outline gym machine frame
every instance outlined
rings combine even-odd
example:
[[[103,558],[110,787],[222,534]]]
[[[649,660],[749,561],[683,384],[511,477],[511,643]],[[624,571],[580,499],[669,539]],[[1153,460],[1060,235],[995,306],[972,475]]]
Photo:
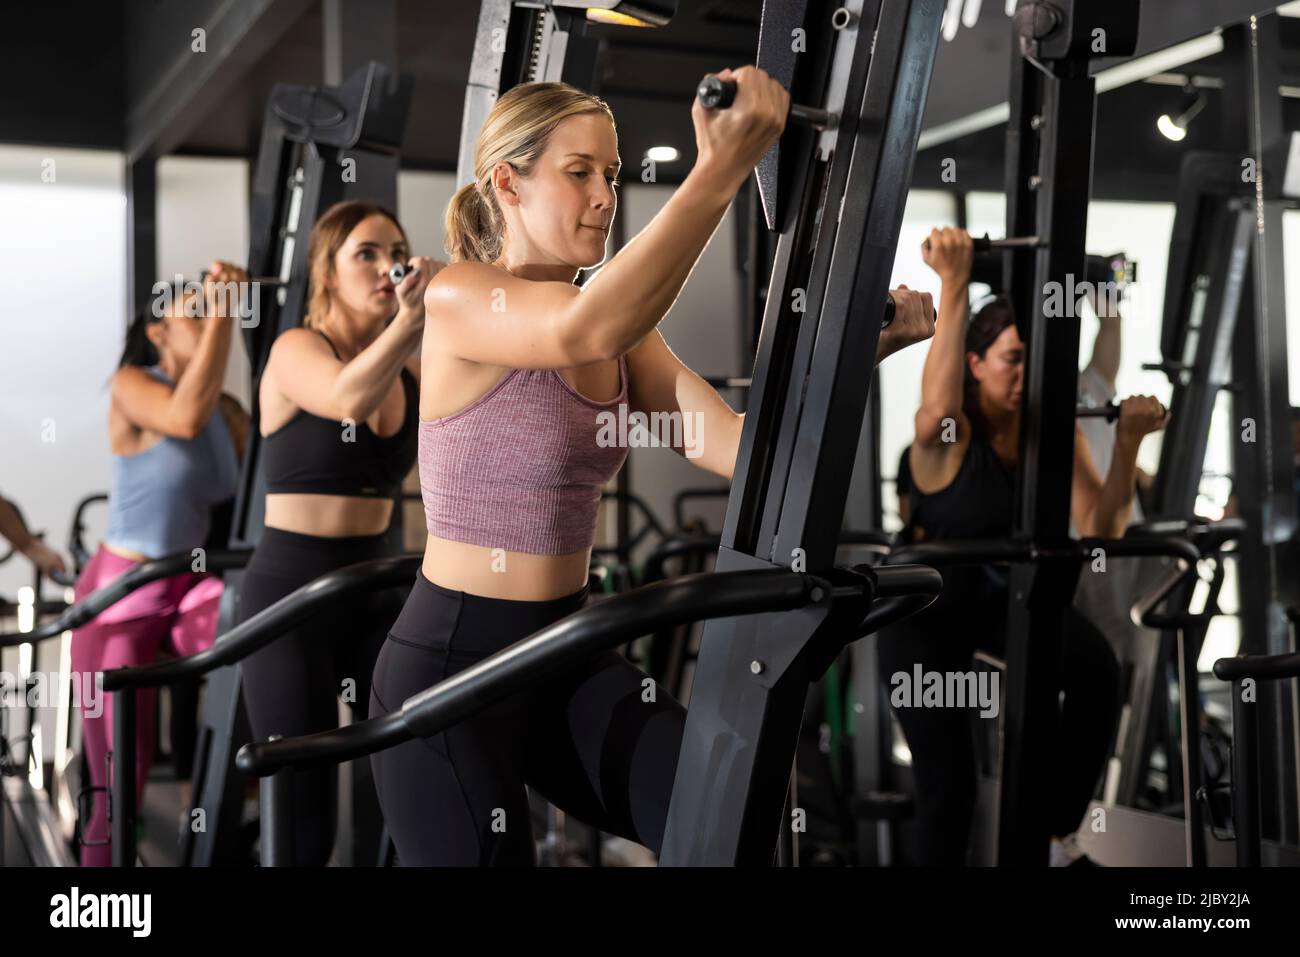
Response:
[[[308,234],[322,212],[334,203],[351,198],[371,199],[395,209],[397,158],[409,108],[412,80],[398,76],[384,63],[370,62],[337,87],[278,84],[272,89],[265,114],[254,175],[250,211],[249,275],[275,277],[277,284],[260,286],[257,323],[242,327],[252,370],[252,427],[240,477],[231,535],[232,547],[254,546],[263,522],[265,486],[260,467],[258,384],[273,342],[281,332],[299,325],[305,310],[308,280]],[[198,866],[239,862],[229,852],[236,846],[243,800],[241,782],[233,767],[234,742],[248,739],[238,669],[222,668],[209,675],[194,766],[193,809],[203,808],[207,828],[196,834],[186,832],[183,863]],[[400,498],[389,532],[393,553],[400,551]],[[223,598],[218,631],[223,636],[230,628],[233,603]],[[237,591],[238,577],[227,577],[227,597]],[[354,164],[355,176],[343,176],[347,163]]]
[[[765,2],[757,63],[789,88],[796,103],[820,102],[839,124],[819,132],[793,123],[757,171],[767,223],[779,236],[750,398],[715,573],[652,585],[591,606],[412,699],[392,715],[325,735],[253,745],[241,751],[240,767],[262,775],[302,759],[313,762],[368,753],[411,734],[428,735],[537,677],[536,667],[573,663],[602,644],[620,645],[647,624],[706,619],[661,856],[662,864],[771,864],[782,827],[781,816],[807,689],[849,641],[920,608],[936,595],[941,580],[932,569],[837,569],[834,558],[880,327],[879,303],[885,299],[943,13],[939,0],[861,0],[833,10],[826,2]],[[272,820],[285,810],[279,771],[265,787]],[[808,51],[797,56],[791,51],[792,30],[807,26]],[[807,311],[794,311],[795,289],[803,292]]]
[[[1039,772],[1055,749],[1059,728],[1063,617],[1077,585],[1080,562],[1068,554],[1071,492],[1080,323],[1072,308],[1065,316],[1048,317],[1045,307],[1050,288],[1070,289],[1070,277],[1084,276],[1087,211],[1091,191],[1096,89],[1089,71],[1096,31],[1102,31],[1106,56],[1128,56],[1136,50],[1139,4],[1133,0],[1054,0],[1019,0],[1012,32],[1019,55],[1013,55],[1007,140],[1007,236],[1038,236],[1044,245],[1010,252],[1006,281],[1027,355],[1013,537],[1032,543],[1040,556],[1036,562],[1012,565],[1007,635],[1006,716],[1001,762],[997,856],[999,865],[1046,865],[1052,828],[1048,815],[1053,782]]]

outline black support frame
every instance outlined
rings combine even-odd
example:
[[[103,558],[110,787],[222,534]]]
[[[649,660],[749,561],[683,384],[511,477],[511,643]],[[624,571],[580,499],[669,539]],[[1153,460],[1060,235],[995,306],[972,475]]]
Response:
[[[843,106],[832,149],[808,130],[795,130],[782,142],[780,162],[792,166],[779,174],[778,241],[751,392],[716,568],[720,571],[787,566],[815,573],[831,573],[879,335],[879,304],[887,290],[943,13],[940,0],[869,0],[858,5],[855,26],[835,34],[829,30],[830,4],[808,2],[805,23],[812,60],[797,65],[791,92],[797,102]],[[781,798],[789,778],[809,681],[815,679],[854,633],[820,605],[784,614],[710,621],[705,625],[661,856],[663,865],[769,865],[781,830]],[[765,5],[758,66],[780,75],[764,58],[789,56],[790,36],[781,30],[772,33],[769,3]],[[845,85],[827,85],[832,38],[852,52]],[[807,311],[794,311],[801,298]]]

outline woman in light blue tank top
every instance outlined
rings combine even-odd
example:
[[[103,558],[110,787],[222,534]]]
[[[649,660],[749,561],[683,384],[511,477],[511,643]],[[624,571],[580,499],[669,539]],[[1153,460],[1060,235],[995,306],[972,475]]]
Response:
[[[77,600],[105,586],[141,562],[207,545],[213,507],[234,497],[249,418],[237,401],[221,392],[235,320],[215,315],[179,288],[171,288],[138,315],[128,329],[126,346],[112,381],[108,435],[113,461],[105,538],[75,584]],[[222,588],[220,578],[189,572],[145,585],[72,634],[72,670],[78,675],[153,662],[163,648],[175,656],[191,655],[213,643]],[[107,782],[106,756],[111,750],[111,702],[85,702],[82,709],[84,747],[92,786],[103,789]],[[105,790],[94,790],[89,817],[82,821],[81,863],[87,867],[111,862]],[[156,690],[138,692],[136,763],[137,802],[141,800],[153,754]],[[245,272],[227,264],[213,263],[212,281],[246,281]]]

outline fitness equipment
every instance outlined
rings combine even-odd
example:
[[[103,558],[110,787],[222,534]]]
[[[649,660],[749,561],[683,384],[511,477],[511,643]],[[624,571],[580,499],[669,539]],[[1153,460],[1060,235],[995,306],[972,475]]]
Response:
[[[225,633],[210,648],[188,657],[131,668],[115,669],[104,673],[103,690],[113,695],[114,767],[134,767],[135,727],[135,690],[169,684],[179,679],[202,676],[224,666],[232,666],[289,631],[348,598],[379,589],[408,585],[416,575],[422,555],[408,555],[353,564],[315,579]],[[114,866],[134,866],[136,859],[136,810],[132,774],[113,774],[111,794],[111,837]],[[182,833],[183,860],[191,860],[197,832],[186,828]],[[200,741],[200,755],[211,746],[210,741]]]
[[[1259,716],[1260,700],[1256,690],[1258,685],[1300,678],[1300,653],[1273,655],[1250,655],[1218,659],[1213,666],[1214,676],[1231,683],[1233,746],[1232,779],[1232,810],[1238,867],[1258,867],[1262,862],[1261,792]],[[1288,618],[1294,626],[1297,616],[1294,609],[1289,609]]]
[[[1148,366],[1166,374],[1173,388],[1172,411],[1148,512],[1155,518],[1189,514],[1197,498],[1213,413],[1221,391],[1231,391],[1231,422],[1251,424],[1253,441],[1232,441],[1234,489],[1246,528],[1237,551],[1242,652],[1252,657],[1286,655],[1294,648],[1285,610],[1300,605],[1300,570],[1294,545],[1296,518],[1288,381],[1286,310],[1281,232],[1282,210],[1291,205],[1280,193],[1283,166],[1273,147],[1285,138],[1277,86],[1280,52],[1279,17],[1271,14],[1224,27],[1224,126],[1220,136],[1225,152],[1189,152],[1181,165],[1164,306],[1160,364]],[[1295,691],[1289,682],[1261,680],[1245,733],[1257,727],[1266,758],[1259,764],[1259,801],[1240,830],[1249,844],[1259,838],[1291,848],[1300,843],[1300,801],[1296,789]],[[1130,804],[1146,772],[1161,713],[1168,711],[1169,673],[1174,655],[1167,640],[1159,646],[1143,646],[1135,664],[1132,732],[1119,797]],[[1243,156],[1258,166],[1257,182],[1243,182]]]
[[[1002,253],[1015,250],[1034,250],[1046,247],[1046,240],[1038,235],[992,239],[986,234],[982,237],[973,237],[973,254],[971,281],[999,289],[1003,288],[1007,262]],[[1129,284],[1136,281],[1138,264],[1121,252],[1107,256],[1087,255],[1081,281],[1103,288],[1109,284],[1121,290]],[[922,245],[928,253],[930,247],[930,239],[926,239]]]
[[[230,543],[234,548],[254,546],[263,526],[265,485],[260,466],[261,444],[257,385],[274,340],[282,331],[299,325],[306,306],[308,271],[308,233],[323,211],[336,202],[352,198],[373,200],[395,209],[397,157],[409,107],[412,81],[373,61],[336,87],[277,84],[272,90],[264,118],[250,206],[250,248],[246,267],[250,275],[287,277],[287,282],[265,288],[258,324],[243,329],[253,377],[253,421],[235,506]],[[241,785],[232,763],[235,745],[247,738],[237,668],[220,668],[210,675],[199,729],[200,759],[194,763],[194,806],[204,811],[207,829],[187,837],[185,863],[200,866],[239,862],[236,836],[242,805]],[[239,575],[227,573],[218,632],[229,632]],[[388,541],[394,555],[401,550],[401,500],[395,503]],[[355,176],[340,175],[345,164],[355,164]],[[360,788],[371,786],[367,778],[354,783]]]
[[[248,282],[271,287],[289,286],[290,281],[277,276],[252,277]],[[389,278],[395,284],[399,284],[405,277],[409,271],[415,270],[407,264],[397,263],[389,269]],[[200,272],[200,283],[204,282],[209,274],[206,269]]]
[[[937,595],[938,575],[929,569],[841,570],[832,564],[855,450],[834,437],[858,433],[871,381],[844,357],[874,354],[880,322],[861,322],[865,304],[884,299],[943,11],[925,0],[851,3],[832,29],[830,4],[784,0],[764,4],[757,64],[790,88],[796,101],[818,100],[841,120],[816,150],[807,128],[788,128],[768,160],[769,182],[759,190],[780,236],[716,573],[649,586],[589,607],[411,700],[386,718],[349,727],[327,742],[314,738],[254,745],[241,752],[240,767],[261,773],[295,761],[354,757],[413,734],[425,734],[536,678],[539,669],[568,665],[599,648],[616,646],[647,626],[707,618],[661,855],[663,864],[770,864],[781,831],[780,820],[807,688],[847,642],[915,609]],[[284,770],[263,785],[272,820],[287,812]],[[789,44],[790,28],[807,26],[809,49],[796,57]],[[789,291],[806,289],[807,312],[793,312]],[[271,860],[283,859],[284,847],[270,834],[264,843]],[[807,574],[788,571],[785,562],[806,559]],[[839,216],[820,215],[828,199],[841,206]],[[723,770],[713,767],[719,747],[730,756]],[[784,606],[786,614],[751,614]]]
[[[140,588],[152,582],[193,570],[195,557],[192,551],[184,551],[169,556],[140,563],[110,583],[71,605],[62,607],[58,616],[39,625],[29,631],[0,634],[0,648],[39,642],[61,637],[73,629],[81,627]],[[204,555],[205,570],[215,574],[244,567],[251,554],[250,550],[210,550]],[[79,548],[84,508],[103,496],[89,496],[78,505],[72,526],[73,554],[85,554],[84,548]],[[87,801],[97,789],[83,785],[77,792],[75,803],[83,820]],[[114,754],[109,754],[109,778],[133,779],[133,775],[113,775]],[[75,866],[75,860],[68,854],[65,859],[52,859],[47,862]],[[43,837],[38,840],[27,840],[26,844],[47,847],[50,841]],[[61,780],[56,779],[52,791],[59,791]],[[134,748],[134,729],[132,725],[130,749]],[[39,821],[29,813],[26,819],[30,822]],[[116,758],[120,762],[123,749],[119,748]],[[134,768],[134,758],[132,754],[130,767]],[[129,792],[134,802],[134,790]]]
[[[734,102],[737,86],[734,81],[724,80],[711,74],[703,79],[697,89],[697,97],[703,106],[710,109],[728,109]],[[802,126],[818,130],[839,128],[839,116],[831,112],[799,104],[792,103],[789,109],[789,120]],[[891,293],[887,292],[881,325],[882,329],[888,327],[896,316],[896,303]]]

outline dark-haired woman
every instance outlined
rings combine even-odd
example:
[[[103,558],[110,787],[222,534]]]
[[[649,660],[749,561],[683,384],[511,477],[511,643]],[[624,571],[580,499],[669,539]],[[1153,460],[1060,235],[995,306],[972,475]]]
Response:
[[[423,257],[411,258],[406,234],[392,213],[375,204],[347,200],[328,209],[314,225],[309,242],[309,306],[302,327],[285,330],[274,343],[259,386],[260,430],[264,440],[261,463],[266,484],[265,526],[238,590],[236,620],[243,621],[318,577],[349,565],[390,555],[387,533],[400,483],[415,464],[424,289],[442,263]],[[401,599],[390,592],[358,597],[321,619],[288,632],[241,664],[244,699],[254,739],[303,735],[337,727],[340,698],[364,718],[374,658]],[[337,810],[335,770],[326,768],[295,775],[295,863],[304,866],[325,866],[333,848]],[[415,266],[399,285],[392,282],[388,272],[397,263]]]
[[[1025,350],[1006,299],[993,300],[968,321],[972,240],[964,230],[933,230],[922,255],[943,280],[938,323],[924,367],[921,405],[915,416],[916,436],[909,455],[910,499],[904,542],[1008,538],[1012,530]],[[1052,863],[1067,865],[1083,859],[1073,840],[1108,757],[1118,711],[1118,667],[1107,641],[1074,609],[1066,609],[1060,748],[1055,766],[1040,770],[1054,782]],[[894,706],[910,746],[917,798],[918,862],[925,865],[965,863],[976,786],[971,707],[911,707],[901,699]],[[895,674],[968,672],[975,649],[1003,652],[1008,592],[1003,571],[991,567],[944,569],[944,594],[929,609],[879,637],[881,670],[887,684]],[[1103,481],[1097,473],[1082,434],[1076,429],[1070,514],[1081,536],[1119,537],[1125,529],[1134,495],[1137,451],[1144,436],[1163,427],[1167,413],[1154,398],[1139,395],[1122,401],[1110,470]]]
[[[141,562],[205,546],[213,507],[233,498],[249,419],[235,399],[221,392],[231,342],[233,318],[220,313],[214,284],[247,280],[242,269],[214,262],[200,308],[196,294],[176,287],[134,319],[118,369],[112,380],[108,432],[113,462],[105,538],[75,584],[77,601],[108,584]],[[222,579],[199,572],[186,572],[142,587],[73,633],[71,660],[73,674],[83,675],[152,662],[163,648],[177,656],[191,655],[214,642]],[[111,705],[105,696],[97,695],[82,700],[83,740],[92,786],[100,790],[107,785],[106,755],[113,750]],[[110,862],[106,792],[94,790],[89,817],[82,822],[81,864],[106,867]],[[135,783],[138,802],[153,759],[156,690],[138,691]]]

